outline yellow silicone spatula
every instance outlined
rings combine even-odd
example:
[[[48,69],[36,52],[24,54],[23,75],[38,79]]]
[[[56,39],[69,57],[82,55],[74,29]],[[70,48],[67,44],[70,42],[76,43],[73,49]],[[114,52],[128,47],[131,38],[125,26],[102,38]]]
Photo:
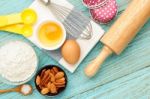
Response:
[[[37,19],[37,15],[35,11],[31,9],[25,9],[24,11],[20,13],[12,14],[8,15],[0,16],[0,27],[3,27],[9,25],[21,23],[26,24],[31,24],[35,23]]]
[[[0,30],[5,31],[12,32],[13,33],[20,34],[26,37],[28,37],[32,36],[33,30],[31,26],[31,25],[17,24],[13,24],[15,25],[4,26],[6,27],[0,27]]]

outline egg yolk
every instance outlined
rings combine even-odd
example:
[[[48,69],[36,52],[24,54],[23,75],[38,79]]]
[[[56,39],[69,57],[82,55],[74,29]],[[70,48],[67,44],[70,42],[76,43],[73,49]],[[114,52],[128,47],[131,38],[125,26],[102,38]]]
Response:
[[[39,29],[39,34],[38,35],[39,39],[41,42],[42,43],[47,46],[54,46],[59,43],[61,42],[63,35],[63,31],[60,25],[54,22],[47,22],[43,24],[42,24],[40,28]]]

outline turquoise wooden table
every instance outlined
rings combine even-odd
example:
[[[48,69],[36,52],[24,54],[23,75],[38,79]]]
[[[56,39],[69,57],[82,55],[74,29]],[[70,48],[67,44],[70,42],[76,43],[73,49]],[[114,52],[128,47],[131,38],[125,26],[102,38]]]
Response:
[[[75,73],[71,74],[71,73],[64,69],[66,72],[68,76],[68,85],[66,89],[61,95],[55,97],[53,98],[60,99],[66,99],[70,98],[75,99],[150,99],[150,20],[141,30],[132,43],[130,43],[126,50],[119,56],[112,55],[102,66],[101,70],[98,73],[94,78],[90,79],[85,76],[83,70],[88,63],[98,54],[101,49],[102,45],[101,43],[98,43],[89,54],[76,71]],[[18,12],[27,7],[34,1],[32,0],[0,0],[0,14],[6,14],[14,12]],[[17,93],[12,93],[2,94],[0,95],[0,99],[43,99],[48,98],[39,94],[35,88],[35,87],[32,95],[28,96],[23,96]],[[47,64],[59,64],[43,52],[38,48],[35,45],[31,44],[35,49],[37,53],[40,60],[39,68]],[[25,39],[24,37],[17,35],[11,34],[7,32],[0,32],[0,43],[6,41],[15,39],[19,40],[23,40],[30,43],[30,42]],[[88,16],[88,10],[82,5],[81,0],[67,0],[71,3],[74,4],[77,8],[78,9],[82,11]],[[126,7],[127,3],[128,5],[129,0],[117,0],[119,7],[118,17]],[[14,87],[14,86],[7,85],[3,83],[0,83],[0,89],[4,89]],[[111,25],[115,20],[109,24],[105,25],[100,25],[107,31]],[[34,87],[34,84],[32,79],[29,83],[33,85]]]

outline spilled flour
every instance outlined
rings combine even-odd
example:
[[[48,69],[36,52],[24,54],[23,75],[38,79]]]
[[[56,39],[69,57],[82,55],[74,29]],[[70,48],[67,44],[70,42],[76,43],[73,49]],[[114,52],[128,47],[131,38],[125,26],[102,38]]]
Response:
[[[24,81],[30,78],[35,71],[37,67],[38,63],[38,60],[35,52],[32,47],[27,44],[27,43],[20,41],[11,41],[13,42],[9,42],[0,47],[0,72],[1,76],[11,82],[19,82]]]

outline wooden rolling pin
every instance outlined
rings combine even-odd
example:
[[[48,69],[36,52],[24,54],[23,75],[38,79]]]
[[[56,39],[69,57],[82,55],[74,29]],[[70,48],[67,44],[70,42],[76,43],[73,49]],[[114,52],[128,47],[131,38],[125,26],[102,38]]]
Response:
[[[107,57],[113,53],[117,54],[118,55],[123,51],[128,44],[135,36],[140,29],[148,20],[150,16],[150,0],[132,0],[128,7],[127,8],[117,21],[116,21],[108,31],[103,37],[101,40],[101,41],[104,45],[104,46],[100,54],[85,68],[85,74],[89,77],[90,77],[94,76],[99,69],[101,64],[104,62]]]

